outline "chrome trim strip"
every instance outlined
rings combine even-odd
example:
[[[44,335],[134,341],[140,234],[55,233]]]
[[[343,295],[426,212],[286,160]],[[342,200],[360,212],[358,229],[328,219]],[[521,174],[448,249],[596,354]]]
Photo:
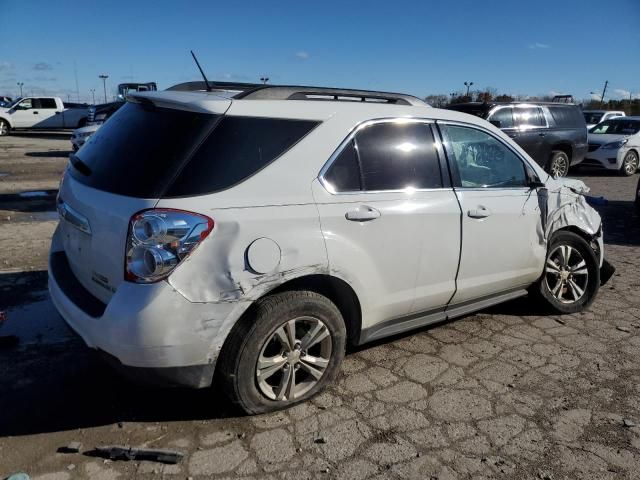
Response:
[[[57,210],[60,218],[66,221],[73,226],[84,233],[88,235],[92,234],[89,222],[87,218],[71,207],[62,200],[62,199],[58,199]]]

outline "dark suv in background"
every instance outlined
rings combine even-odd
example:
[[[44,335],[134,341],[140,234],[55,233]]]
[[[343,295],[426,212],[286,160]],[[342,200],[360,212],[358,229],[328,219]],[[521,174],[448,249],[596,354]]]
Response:
[[[451,105],[449,109],[471,114],[484,118],[502,130],[519,144],[533,159],[552,175],[567,176],[570,167],[581,162],[587,151],[587,132],[585,120],[578,105],[544,102],[526,103],[522,102],[494,103],[469,102]]]

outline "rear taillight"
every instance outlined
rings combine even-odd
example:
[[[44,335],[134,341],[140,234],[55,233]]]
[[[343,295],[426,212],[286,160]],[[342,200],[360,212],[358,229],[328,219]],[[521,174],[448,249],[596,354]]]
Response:
[[[130,221],[126,248],[125,269],[125,279],[132,282],[141,283],[152,283],[166,278],[176,267],[183,260],[210,234],[214,226],[213,220],[203,215],[179,210],[165,209],[153,209],[140,212],[132,216]]]

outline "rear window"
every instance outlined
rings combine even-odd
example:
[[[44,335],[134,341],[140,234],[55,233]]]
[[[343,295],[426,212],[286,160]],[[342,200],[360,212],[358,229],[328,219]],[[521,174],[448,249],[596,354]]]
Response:
[[[80,182],[97,189],[123,195],[144,198],[153,198],[201,195],[229,188],[256,173],[278,157],[308,133],[319,122],[269,118],[225,117],[161,108],[128,102],[114,114],[89,140],[76,155],[89,169],[91,174],[85,176],[75,168],[71,168],[72,176]]]
[[[75,168],[71,168],[71,174],[75,179],[88,186],[111,193],[142,198],[159,198],[169,183],[194,149],[212,128],[218,117],[212,115],[202,114],[135,103],[127,103],[121,108],[104,124],[95,133],[76,155],[91,171],[86,176]]]
[[[206,194],[222,190],[236,185],[262,169],[284,153],[314,128],[319,123],[315,121],[265,118],[225,116],[194,155],[164,196],[171,197]]]
[[[585,128],[585,119],[577,107],[548,106],[549,110],[555,122],[557,127],[574,128]]]

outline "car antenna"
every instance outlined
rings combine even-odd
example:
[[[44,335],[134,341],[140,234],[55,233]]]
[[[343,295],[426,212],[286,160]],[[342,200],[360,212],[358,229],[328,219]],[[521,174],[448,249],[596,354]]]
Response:
[[[194,50],[191,50],[191,54],[202,76],[204,80],[205,85],[208,92],[212,91],[212,87],[211,87],[207,78],[204,72],[201,67],[199,62],[196,56],[193,51]]]

